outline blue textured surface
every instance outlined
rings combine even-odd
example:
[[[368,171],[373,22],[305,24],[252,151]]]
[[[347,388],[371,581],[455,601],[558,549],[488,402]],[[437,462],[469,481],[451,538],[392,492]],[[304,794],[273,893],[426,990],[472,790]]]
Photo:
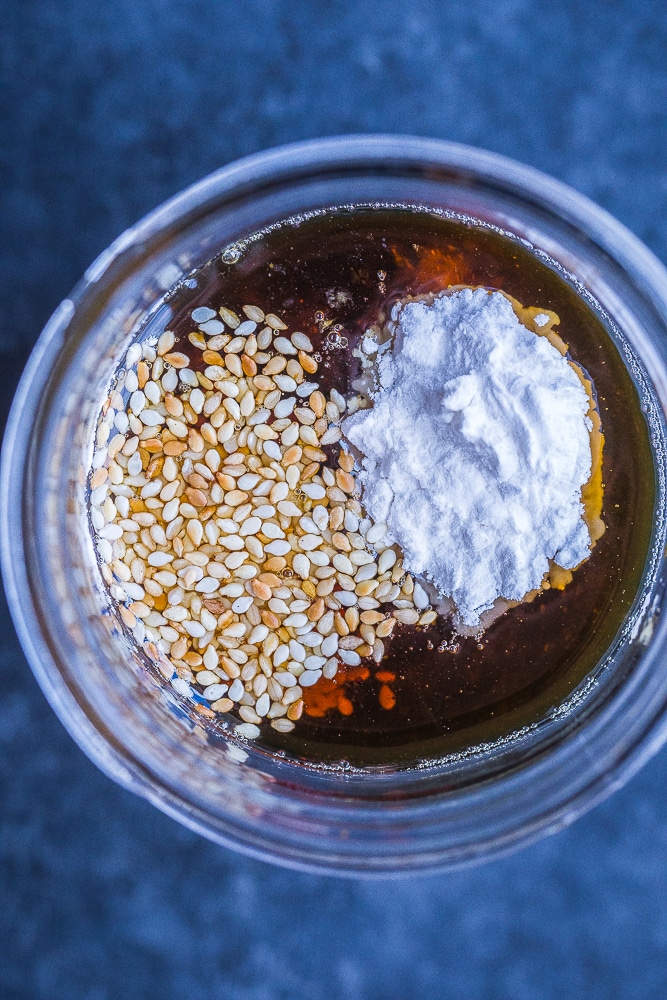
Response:
[[[663,0],[600,2],[568,0],[385,0],[381,3],[278,0],[101,0],[8,0],[0,33],[1,215],[0,405],[4,414],[25,357],[45,320],[94,257],[126,226],[173,192],[233,158],[280,142],[348,131],[410,132],[467,142],[511,155],[569,182],[611,210],[667,261],[667,14]],[[228,1000],[414,1000],[467,997],[471,1000],[663,1000],[667,991],[667,754],[665,750],[625,788],[574,826],[508,859],[454,875],[368,885],[291,873],[242,858],[201,840],[107,780],[84,758],[48,708],[25,663],[3,604],[0,667],[1,818],[0,996],[9,1000],[119,1000],[218,997]]]

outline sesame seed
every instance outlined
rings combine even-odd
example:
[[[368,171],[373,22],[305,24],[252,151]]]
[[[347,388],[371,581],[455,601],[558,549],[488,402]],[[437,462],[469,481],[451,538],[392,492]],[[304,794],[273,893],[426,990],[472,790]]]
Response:
[[[256,740],[260,735],[260,730],[257,725],[249,723],[243,723],[235,726],[235,733],[240,736],[250,740]]]
[[[221,321],[211,317],[210,319],[199,324],[199,327],[202,332],[208,336],[212,337],[223,333],[225,328],[223,323]]]
[[[138,643],[153,643],[156,666],[182,697],[197,699],[200,714],[230,713],[239,720],[235,732],[255,740],[268,723],[278,733],[292,732],[304,712],[303,691],[370,656],[379,664],[396,625],[427,627],[437,619],[424,586],[403,574],[397,550],[386,546],[386,524],[374,525],[362,510],[352,455],[342,450],[335,464],[323,448],[341,440],[340,419],[349,404],[335,388],[324,394],[312,377],[319,367],[310,338],[257,305],[243,305],[239,314],[228,308],[197,307],[190,315],[199,328],[179,344],[170,330],[151,343],[131,345],[124,360],[126,370],[99,421],[89,481],[90,518],[102,574],[122,620]]]
[[[214,309],[202,306],[194,309],[191,314],[193,321],[198,324],[203,323],[216,317],[216,313]]]

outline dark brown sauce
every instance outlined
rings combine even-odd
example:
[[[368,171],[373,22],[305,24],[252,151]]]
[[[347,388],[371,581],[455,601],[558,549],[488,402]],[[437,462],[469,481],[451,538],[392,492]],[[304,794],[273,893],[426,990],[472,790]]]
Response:
[[[604,535],[565,591],[546,591],[532,603],[514,608],[493,624],[481,638],[455,639],[445,620],[425,629],[399,625],[380,667],[367,660],[368,678],[348,682],[342,670],[336,680],[354,709],[347,716],[334,709],[317,718],[304,714],[291,735],[281,735],[266,727],[260,743],[315,762],[345,759],[356,765],[396,764],[437,757],[502,737],[538,721],[563,702],[604,657],[632,605],[644,570],[649,546],[654,503],[654,469],[648,433],[635,386],[603,321],[566,278],[520,243],[491,229],[409,209],[355,209],[321,214],[296,224],[286,223],[242,244],[240,259],[232,265],[217,259],[195,274],[196,286],[177,293],[170,304],[176,313],[169,327],[184,339],[193,328],[189,313],[198,305],[239,309],[246,302],[283,316],[291,329],[308,333],[322,359],[316,378],[324,392],[333,386],[346,396],[359,369],[352,352],[369,324],[381,321],[396,298],[439,290],[454,284],[480,285],[508,292],[524,305],[554,310],[560,317],[559,335],[569,344],[570,354],[594,380],[604,433]],[[396,675],[390,686],[396,701],[392,709],[381,707],[379,671]]]

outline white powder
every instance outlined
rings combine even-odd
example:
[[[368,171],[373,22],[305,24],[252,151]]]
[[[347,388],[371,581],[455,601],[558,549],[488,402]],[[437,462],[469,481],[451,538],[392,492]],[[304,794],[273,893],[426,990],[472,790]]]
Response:
[[[365,507],[376,522],[387,522],[390,538],[402,548],[406,570],[431,580],[440,593],[453,600],[462,623],[473,627],[498,598],[518,601],[541,584],[551,559],[566,570],[574,568],[589,555],[590,535],[582,515],[581,490],[591,474],[589,400],[578,376],[556,347],[521,325],[509,301],[500,293],[466,289],[438,296],[431,305],[415,301],[394,307],[393,348],[379,355],[379,383],[371,409],[358,411],[343,422],[344,434],[363,456],[361,479]]]

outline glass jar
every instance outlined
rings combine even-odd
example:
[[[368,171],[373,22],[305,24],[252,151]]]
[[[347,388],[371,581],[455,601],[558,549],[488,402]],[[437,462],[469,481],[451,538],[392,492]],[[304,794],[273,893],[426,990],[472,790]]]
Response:
[[[617,788],[667,739],[667,622],[661,612],[665,542],[665,413],[667,409],[667,272],[642,244],[604,211],[558,182],[507,159],[460,145],[398,136],[357,136],[310,141],[253,156],[219,171],[172,199],[124,234],[93,263],[72,295],[58,307],[35,347],[16,396],[4,444],[1,499],[3,568],[9,602],[26,655],[53,709],[88,756],[112,778],[207,837],[260,858],[310,870],[367,875],[450,868],[498,855],[561,828]],[[434,206],[498,226],[558,263],[600,304],[640,395],[652,433],[658,494],[653,541],[640,592],[608,655],[582,687],[546,719],[507,740],[417,768],[356,770],[345,764],[310,768],[213,728],[159,676],[149,671],[115,626],[97,570],[86,508],[86,484],[100,402],[129,343],[171,286],[225,248],[234,255],[239,239],[274,222],[312,210],[362,202]]]

